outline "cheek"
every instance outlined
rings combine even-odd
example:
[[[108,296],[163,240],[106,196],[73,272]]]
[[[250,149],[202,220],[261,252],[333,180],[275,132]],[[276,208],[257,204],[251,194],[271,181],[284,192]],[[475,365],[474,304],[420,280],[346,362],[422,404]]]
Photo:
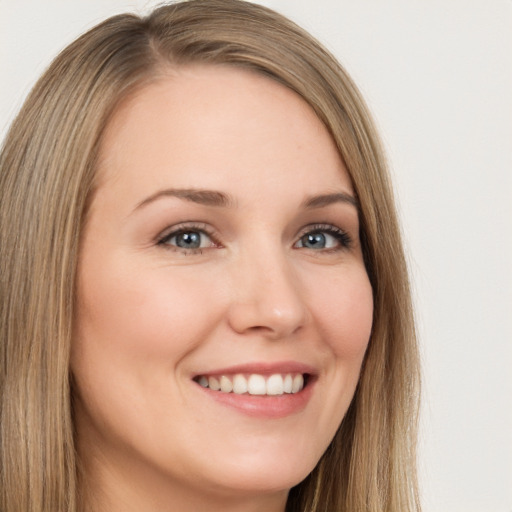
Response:
[[[78,339],[86,340],[89,345],[100,344],[103,351],[122,358],[145,358],[176,357],[193,348],[207,333],[218,316],[211,294],[204,294],[204,281],[201,276],[186,272],[174,273],[171,279],[165,279],[166,269],[157,268],[144,271],[124,265],[118,260],[116,265],[104,265],[97,271],[82,275],[79,281],[78,328]]]
[[[161,266],[153,268],[126,264],[121,257],[116,257],[110,265],[108,259],[102,259],[102,265],[83,265],[84,271],[79,273],[77,314],[71,362],[71,367],[82,404],[90,420],[101,430],[105,428],[115,437],[121,431],[126,438],[134,439],[130,425],[136,425],[140,428],[150,428],[161,416],[161,407],[172,409],[175,405],[169,385],[175,372],[181,371],[180,362],[208,337],[220,316],[216,301],[204,291],[204,277],[197,272],[176,272]],[[147,397],[160,397],[155,402],[157,409],[152,411]],[[145,417],[154,418],[142,425],[138,420]],[[171,272],[174,278],[167,278]]]
[[[331,351],[340,359],[349,362],[353,360],[360,363],[364,355],[371,333],[373,318],[373,295],[371,286],[365,270],[358,268],[354,271],[348,272],[344,275],[333,276],[325,282],[322,295],[317,292],[319,298],[315,303],[315,314]]]
[[[362,364],[371,333],[373,317],[373,293],[365,269],[361,266],[353,266],[345,269],[337,269],[328,275],[317,276],[315,285],[309,288],[310,304],[316,326],[322,343],[318,347],[318,353],[322,355],[326,371],[319,381],[319,391],[323,393],[315,411],[315,421],[317,432],[323,431],[324,436],[317,436],[313,445],[317,455],[323,453],[339,428],[351,402],[358,383]]]

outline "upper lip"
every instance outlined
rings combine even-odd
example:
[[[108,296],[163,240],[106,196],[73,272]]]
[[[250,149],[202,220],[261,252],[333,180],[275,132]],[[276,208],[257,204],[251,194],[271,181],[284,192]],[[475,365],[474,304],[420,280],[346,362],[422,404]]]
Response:
[[[222,375],[245,374],[261,374],[263,375],[296,373],[312,375],[316,373],[315,369],[310,365],[304,363],[293,361],[284,361],[280,362],[256,362],[246,363],[220,368],[210,369],[203,372],[199,372],[194,376],[209,375]]]

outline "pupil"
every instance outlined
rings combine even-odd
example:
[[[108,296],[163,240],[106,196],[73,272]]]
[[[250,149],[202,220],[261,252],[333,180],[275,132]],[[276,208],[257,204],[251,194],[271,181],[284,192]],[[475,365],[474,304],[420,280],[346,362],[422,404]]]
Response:
[[[196,232],[187,232],[181,234],[177,236],[176,241],[177,246],[184,248],[199,248],[201,240],[200,234]]]
[[[321,233],[312,233],[314,234],[309,234],[304,237],[303,240],[303,244],[305,247],[312,248],[325,247],[326,242],[325,235]]]

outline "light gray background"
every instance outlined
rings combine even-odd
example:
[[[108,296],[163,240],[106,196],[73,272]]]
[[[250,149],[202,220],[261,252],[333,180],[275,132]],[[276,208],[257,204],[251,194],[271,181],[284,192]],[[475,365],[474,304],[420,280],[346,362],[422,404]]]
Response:
[[[420,470],[425,512],[512,512],[512,71],[512,2],[508,0],[266,0],[264,4],[283,12],[307,28],[338,56],[358,83],[374,112],[388,151],[396,185],[413,278],[424,364],[424,401],[422,419]],[[137,0],[0,0],[0,138],[35,80],[56,53],[79,34],[111,14],[132,10],[141,13],[158,2]]]

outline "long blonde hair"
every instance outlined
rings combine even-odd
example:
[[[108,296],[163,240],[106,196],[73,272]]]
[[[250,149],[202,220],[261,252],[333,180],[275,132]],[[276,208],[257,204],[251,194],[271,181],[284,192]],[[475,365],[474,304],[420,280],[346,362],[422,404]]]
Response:
[[[333,441],[312,474],[290,491],[287,512],[384,511],[419,512],[415,464],[415,449],[419,380],[418,359],[408,278],[394,203],[383,153],[368,110],[351,79],[333,57],[308,34],[288,20],[269,9],[238,0],[193,0],[160,7],[144,19],[130,14],[113,17],[83,35],[62,52],[36,84],[8,133],[0,158],[0,339],[1,347],[0,404],[0,508],[6,512],[75,512],[81,508],[74,440],[68,357],[72,338],[76,270],[80,236],[94,186],[96,161],[103,131],[117,105],[133,91],[156,79],[165,67],[197,63],[232,65],[265,75],[289,87],[310,104],[332,134],[351,177],[360,205],[360,222],[365,261],[374,292],[374,320],[372,334],[354,399]]]

